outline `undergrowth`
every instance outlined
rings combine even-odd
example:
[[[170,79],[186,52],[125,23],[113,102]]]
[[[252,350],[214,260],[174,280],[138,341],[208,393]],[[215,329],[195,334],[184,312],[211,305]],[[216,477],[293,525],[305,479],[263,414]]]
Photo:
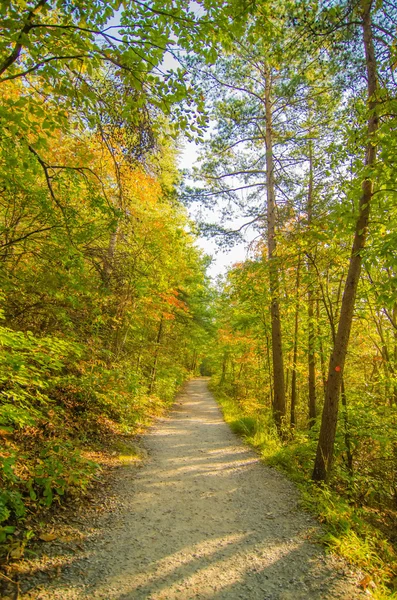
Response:
[[[281,442],[273,425],[270,412],[265,408],[259,407],[255,400],[235,400],[218,387],[211,383],[211,388],[222,409],[225,420],[234,432],[242,437],[246,443],[255,448],[267,464],[282,471],[296,483],[301,493],[301,507],[315,514],[323,526],[322,541],[328,549],[345,558],[350,564],[363,572],[362,588],[367,589],[376,600],[383,600],[397,597],[397,554],[386,534],[371,523],[371,514],[366,507],[355,504],[346,492],[346,487],[340,485],[337,468],[333,479],[328,486],[314,484],[310,479],[316,449],[315,432],[311,436],[297,433],[287,444]],[[341,489],[345,493],[337,493]]]
[[[160,393],[149,394],[130,372],[127,364],[113,362],[111,367],[100,361],[93,362],[79,344],[54,337],[37,338],[31,333],[24,334],[0,326],[0,345],[2,349],[0,366],[0,563],[23,556],[27,542],[35,536],[38,515],[43,516],[50,508],[61,504],[67,499],[82,497],[101,474],[101,466],[92,456],[109,452],[117,454],[119,444],[133,434],[140,433],[169,406],[186,373],[172,373],[173,377],[159,379]],[[130,462],[130,453],[122,449],[120,463]]]

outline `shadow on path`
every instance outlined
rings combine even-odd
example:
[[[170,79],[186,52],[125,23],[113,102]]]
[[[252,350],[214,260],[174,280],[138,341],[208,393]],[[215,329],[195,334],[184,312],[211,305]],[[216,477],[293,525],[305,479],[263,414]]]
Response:
[[[121,473],[116,492],[122,500],[119,511],[106,523],[100,537],[92,544],[85,560],[77,560],[66,579],[53,584],[50,597],[64,600],[77,598],[131,600],[242,600],[356,599],[363,596],[343,573],[341,563],[324,556],[321,547],[313,542],[318,532],[318,527],[310,517],[297,508],[298,495],[293,485],[277,472],[264,466],[253,451],[242,445],[224,422],[204,379],[190,381],[169,418],[160,421],[144,439],[149,458],[142,469],[125,468]]]

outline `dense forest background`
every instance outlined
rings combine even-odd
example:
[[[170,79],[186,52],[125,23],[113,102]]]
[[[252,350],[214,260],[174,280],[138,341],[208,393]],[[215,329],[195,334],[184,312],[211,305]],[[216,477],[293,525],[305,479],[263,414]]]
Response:
[[[17,538],[16,520],[23,523],[36,512],[84,491],[97,476],[98,467],[91,454],[110,438],[138,432],[170,404],[183,381],[194,371],[209,328],[209,290],[205,272],[206,260],[195,246],[191,223],[175,192],[180,178],[176,166],[177,125],[173,125],[168,106],[179,93],[178,75],[165,90],[163,76],[155,74],[155,62],[161,62],[164,51],[159,51],[146,31],[142,34],[152,51],[141,57],[141,38],[127,32],[132,19],[148,19],[144,10],[130,18],[125,10],[126,31],[106,25],[121,3],[8,2],[2,4],[0,156],[1,239],[1,397],[0,412],[1,450],[0,537],[6,555],[18,558],[33,530],[20,525]],[[155,30],[153,36],[167,37]]]
[[[4,558],[19,558],[33,533],[29,518],[67,497],[83,493],[99,473],[92,454],[108,440],[136,433],[169,405],[183,381],[194,374],[212,375],[212,387],[230,424],[272,464],[282,467],[304,487],[306,502],[327,524],[327,542],[371,574],[379,598],[391,596],[396,586],[397,432],[396,123],[397,9],[390,1],[220,2],[187,3],[182,0],[136,2],[14,0],[0,6],[0,243],[1,265],[0,536]],[[197,204],[217,217],[201,227],[206,234],[232,244],[247,228],[254,234],[248,259],[236,265],[214,286],[206,274],[208,259],[199,252],[186,206]],[[200,144],[200,159],[185,181],[176,166],[183,138]],[[227,223],[237,219],[243,224],[233,231]]]

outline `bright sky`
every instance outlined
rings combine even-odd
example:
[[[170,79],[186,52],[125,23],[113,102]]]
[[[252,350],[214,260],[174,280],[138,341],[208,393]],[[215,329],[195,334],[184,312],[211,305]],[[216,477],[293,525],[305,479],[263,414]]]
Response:
[[[208,271],[210,276],[214,279],[219,275],[225,274],[228,268],[237,262],[243,261],[247,258],[249,241],[253,239],[254,235],[252,231],[247,231],[247,242],[238,244],[230,249],[225,250],[218,247],[215,241],[202,237],[198,239],[198,244],[204,251],[204,252],[212,257],[213,261]],[[198,155],[197,146],[192,142],[185,142],[184,149],[180,154],[179,165],[181,169],[190,169],[197,161]],[[216,200],[214,200],[214,211],[215,215],[211,216],[211,221],[216,221],[217,208],[215,204]],[[194,220],[194,206],[190,213]],[[238,226],[240,226],[244,221],[239,221]]]
[[[228,250],[221,250],[214,241],[207,239],[203,237],[198,239],[198,244],[204,251],[204,252],[212,257],[213,261],[208,271],[210,276],[214,279],[219,275],[225,274],[228,268],[237,262],[244,261],[248,255],[248,247],[249,243],[255,236],[252,230],[248,229],[246,233],[247,242],[238,244]],[[190,169],[197,161],[198,154],[196,145],[192,142],[186,142],[184,150],[180,153],[179,166],[183,169]],[[165,72],[172,68],[176,69],[179,63],[169,54],[166,55],[161,67]],[[117,11],[113,18],[108,21],[107,26],[118,26],[120,19],[120,15],[121,11]],[[214,201],[214,209],[215,215],[211,215],[211,220],[216,222],[216,213],[218,212]],[[232,225],[237,227],[241,226],[245,221],[240,219]],[[189,214],[194,221],[194,208]],[[198,9],[202,9],[197,4]]]

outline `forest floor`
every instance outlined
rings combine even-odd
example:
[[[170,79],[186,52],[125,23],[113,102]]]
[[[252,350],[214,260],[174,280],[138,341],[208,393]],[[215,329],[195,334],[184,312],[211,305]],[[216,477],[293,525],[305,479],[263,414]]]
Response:
[[[19,597],[31,600],[75,600],[79,599],[128,600],[268,600],[335,599],[354,600],[365,596],[356,586],[360,577],[336,557],[326,556],[317,540],[321,530],[313,518],[299,508],[299,493],[282,474],[262,464],[257,455],[237,438],[226,425],[204,378],[189,381],[168,417],[159,419],[141,441],[144,455],[140,468],[130,462],[114,471],[107,488],[95,499],[92,508],[82,507],[74,516],[66,512],[39,544],[36,556],[22,562],[19,568]]]

